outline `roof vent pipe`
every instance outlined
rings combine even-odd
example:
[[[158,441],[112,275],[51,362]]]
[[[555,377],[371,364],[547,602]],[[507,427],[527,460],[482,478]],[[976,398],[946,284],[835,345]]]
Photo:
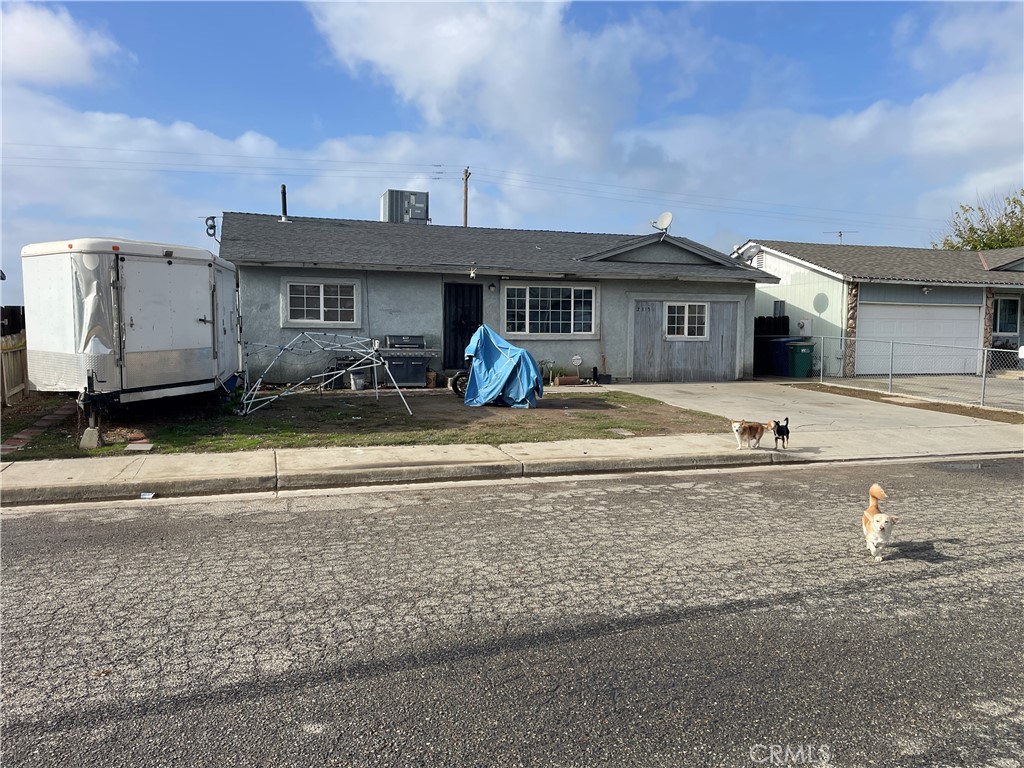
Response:
[[[281,208],[282,212],[280,221],[284,222],[288,221],[287,216],[287,206],[286,185],[282,183],[281,188]]]

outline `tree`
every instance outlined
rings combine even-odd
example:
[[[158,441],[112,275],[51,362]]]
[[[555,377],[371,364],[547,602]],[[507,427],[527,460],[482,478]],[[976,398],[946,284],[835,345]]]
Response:
[[[1019,246],[1024,246],[1024,187],[1019,192],[1007,195],[1001,204],[998,200],[980,201],[977,206],[961,205],[948,223],[948,233],[943,237],[941,244],[933,243],[933,247],[952,250],[987,250]]]

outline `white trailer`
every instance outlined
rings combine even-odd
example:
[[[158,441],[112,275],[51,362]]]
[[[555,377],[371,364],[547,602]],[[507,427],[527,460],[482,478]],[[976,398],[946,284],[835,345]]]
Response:
[[[80,403],[87,412],[112,402],[131,402],[235,387],[241,365],[236,268],[205,249],[111,238],[86,238],[28,245],[22,249],[29,387],[38,391],[78,393]]]

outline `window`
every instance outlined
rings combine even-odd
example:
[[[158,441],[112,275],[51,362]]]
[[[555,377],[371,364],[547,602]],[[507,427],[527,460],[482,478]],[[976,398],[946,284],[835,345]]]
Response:
[[[505,331],[509,333],[532,334],[590,334],[595,332],[594,323],[596,289],[591,287],[551,286],[507,286],[505,290]]]
[[[1018,333],[1019,325],[1019,299],[1015,298],[996,298],[993,316],[993,332],[999,334],[1014,334]]]
[[[683,304],[665,303],[665,332],[666,338],[683,338],[697,340],[708,339],[707,323],[708,303],[687,303]]]
[[[775,300],[773,303],[773,317],[782,317],[786,315],[786,302],[781,300]]]
[[[356,301],[358,281],[308,281],[290,280],[284,282],[283,288],[284,300],[283,324],[289,326],[327,325],[340,326],[359,326],[359,319]]]

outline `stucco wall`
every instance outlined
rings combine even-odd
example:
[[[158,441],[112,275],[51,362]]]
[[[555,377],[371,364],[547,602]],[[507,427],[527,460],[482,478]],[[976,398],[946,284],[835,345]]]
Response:
[[[791,333],[818,336],[841,336],[844,323],[846,304],[846,292],[842,280],[828,275],[813,271],[784,259],[764,252],[763,270],[780,278],[779,284],[757,285],[754,316],[772,316],[774,312],[774,301],[781,300],[786,302],[786,313],[790,318]],[[800,329],[797,324],[802,321],[805,325]]]
[[[304,330],[380,339],[389,334],[409,333],[423,335],[429,348],[442,348],[443,309],[443,286],[446,281],[466,282],[465,274],[436,275],[405,273],[316,269],[303,270],[241,266],[239,274],[244,341],[270,345],[284,345],[304,329],[282,327],[282,278],[299,278],[311,281],[336,278],[359,280],[362,308],[359,326],[350,328],[309,327]],[[629,378],[632,343],[634,302],[641,298],[679,301],[736,300],[739,305],[737,377],[750,378],[753,372],[754,289],[752,284],[615,281],[601,282],[598,297],[600,332],[596,338],[532,339],[504,333],[501,281],[496,277],[481,275],[476,278],[485,288],[483,292],[483,321],[513,343],[528,350],[538,361],[551,360],[569,371],[572,355],[581,355],[580,375],[589,376],[594,367],[619,379]],[[295,381],[309,375],[320,362],[305,358],[283,357],[267,378],[272,382]],[[273,356],[274,350],[258,351],[254,344],[249,346],[251,376],[260,374]],[[434,358],[429,365],[440,370],[441,359]],[[485,289],[491,282],[497,287],[492,293]],[[590,280],[573,284],[594,284]],[[529,284],[548,283],[537,280]]]

